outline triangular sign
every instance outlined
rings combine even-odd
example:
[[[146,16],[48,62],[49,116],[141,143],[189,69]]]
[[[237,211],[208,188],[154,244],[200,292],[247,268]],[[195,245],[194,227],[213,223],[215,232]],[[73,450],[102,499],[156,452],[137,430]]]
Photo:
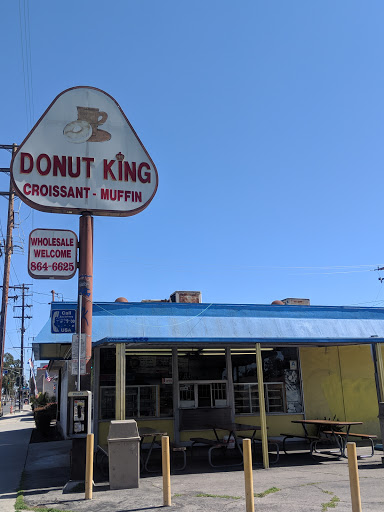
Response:
[[[66,90],[57,96],[17,150],[11,165],[11,176],[15,191],[20,198],[31,207],[38,210],[56,213],[80,214],[86,212],[96,215],[125,216],[135,215],[147,207],[155,195],[158,184],[158,175],[155,165],[117,102],[107,93],[92,87],[81,86]]]

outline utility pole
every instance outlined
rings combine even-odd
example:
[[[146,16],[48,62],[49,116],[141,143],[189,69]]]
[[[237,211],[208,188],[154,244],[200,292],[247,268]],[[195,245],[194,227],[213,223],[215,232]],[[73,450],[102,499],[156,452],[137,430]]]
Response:
[[[9,287],[9,278],[10,272],[11,256],[13,249],[12,233],[14,225],[14,192],[11,180],[10,181],[8,193],[4,192],[0,193],[0,195],[8,195],[9,199],[8,205],[7,232],[4,250],[4,268],[2,292],[1,314],[0,321],[0,356],[1,360],[0,365],[0,395],[2,391],[3,369],[3,363],[5,343],[6,323],[7,308]],[[13,155],[17,150],[17,144],[11,145],[0,145],[0,149],[11,150]],[[1,172],[9,172],[9,169],[1,169]],[[0,402],[0,411],[2,416],[2,410],[1,399]]]
[[[23,393],[22,390],[24,386],[24,343],[25,323],[25,319],[29,319],[33,317],[31,316],[25,315],[25,309],[33,306],[31,305],[25,305],[25,298],[32,295],[27,295],[26,292],[30,288],[24,284],[20,285],[16,285],[9,288],[16,289],[22,289],[22,297],[21,295],[22,302],[21,306],[15,305],[14,308],[18,307],[22,308],[21,312],[21,316],[15,316],[14,318],[21,318],[21,370],[19,390],[19,410],[23,408],[23,402],[22,397]]]

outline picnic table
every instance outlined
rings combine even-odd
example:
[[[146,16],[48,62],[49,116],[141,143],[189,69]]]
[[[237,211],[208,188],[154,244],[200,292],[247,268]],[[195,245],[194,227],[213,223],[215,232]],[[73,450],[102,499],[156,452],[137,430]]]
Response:
[[[209,446],[208,455],[209,464],[213,467],[217,467],[242,465],[243,461],[236,463],[232,463],[221,465],[213,464],[212,459],[212,451],[219,448],[222,448],[225,454],[229,446],[232,437],[233,441],[234,439],[235,447],[242,456],[243,454],[241,445],[238,434],[240,432],[252,431],[251,438],[252,445],[255,438],[256,432],[261,430],[260,426],[237,423],[231,423],[227,424],[208,424],[204,427],[208,429],[212,429],[215,435],[216,440],[201,438],[191,438],[192,444],[191,449],[197,444],[204,444]],[[218,431],[223,431],[227,432],[227,440],[223,441],[219,436]]]
[[[305,433],[304,437],[310,441],[310,448],[311,456],[316,450],[317,445],[321,440],[321,435],[322,433],[330,436],[334,440],[337,447],[337,451],[341,457],[346,457],[345,452],[346,445],[350,436],[356,436],[359,434],[351,434],[350,431],[351,427],[355,425],[360,425],[364,423],[360,421],[347,421],[311,419],[305,419],[301,420],[292,420],[292,423],[302,424]],[[317,427],[317,432],[316,436],[310,436],[307,429],[307,425],[313,425]],[[328,453],[333,454],[333,452],[329,452]]]
[[[143,469],[148,472],[152,472],[148,468],[148,464],[154,447],[158,444],[158,437],[160,438],[167,435],[167,432],[149,427],[141,427],[139,429],[140,443],[140,447],[142,466]],[[143,452],[142,447],[144,440],[150,438],[150,445],[146,457],[143,456]]]

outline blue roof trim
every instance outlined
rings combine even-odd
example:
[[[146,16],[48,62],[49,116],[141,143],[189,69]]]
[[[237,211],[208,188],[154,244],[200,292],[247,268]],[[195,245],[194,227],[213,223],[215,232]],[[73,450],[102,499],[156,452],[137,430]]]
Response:
[[[384,343],[384,338],[379,338],[369,339],[365,338],[357,339],[356,338],[350,339],[334,338],[336,339],[314,338],[309,339],[307,338],[302,339],[298,338],[276,338],[256,340],[233,338],[220,338],[207,340],[200,338],[149,338],[105,338],[93,343],[94,347],[110,343],[111,344],[123,343],[130,344],[152,343],[165,344],[181,344],[190,345],[195,343],[200,344],[204,343],[221,344],[254,344],[259,342],[264,344],[273,345],[294,345],[325,346],[323,345],[361,344]]]
[[[307,306],[283,305],[231,304],[187,303],[172,303],[166,302],[152,303],[148,302],[128,303],[112,303],[94,302],[93,307],[93,316],[125,316],[129,315],[136,316],[194,316],[204,313],[204,317],[215,317],[219,316],[234,317],[285,318],[310,318],[349,319],[366,318],[384,320],[384,308],[375,308],[344,306]],[[53,302],[51,306],[52,310],[63,309],[77,310],[77,303],[61,302]]]
[[[369,308],[330,306],[294,306],[239,304],[187,304],[158,302],[152,303],[110,303],[98,302],[93,304],[92,339],[94,344],[118,342],[137,343],[224,343],[228,344],[249,343],[279,344],[314,345],[383,343],[384,338],[384,308]],[[34,342],[69,343],[72,338],[72,334],[52,334],[50,319],[37,336]],[[77,303],[53,302],[52,311],[60,309],[77,309]]]

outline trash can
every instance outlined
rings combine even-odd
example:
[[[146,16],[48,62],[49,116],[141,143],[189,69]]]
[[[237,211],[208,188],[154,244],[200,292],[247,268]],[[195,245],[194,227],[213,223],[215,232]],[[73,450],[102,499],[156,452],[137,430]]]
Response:
[[[139,487],[140,471],[140,439],[138,432],[137,424],[135,420],[112,420],[110,426],[108,437],[109,473],[109,477],[110,489],[127,489]]]

